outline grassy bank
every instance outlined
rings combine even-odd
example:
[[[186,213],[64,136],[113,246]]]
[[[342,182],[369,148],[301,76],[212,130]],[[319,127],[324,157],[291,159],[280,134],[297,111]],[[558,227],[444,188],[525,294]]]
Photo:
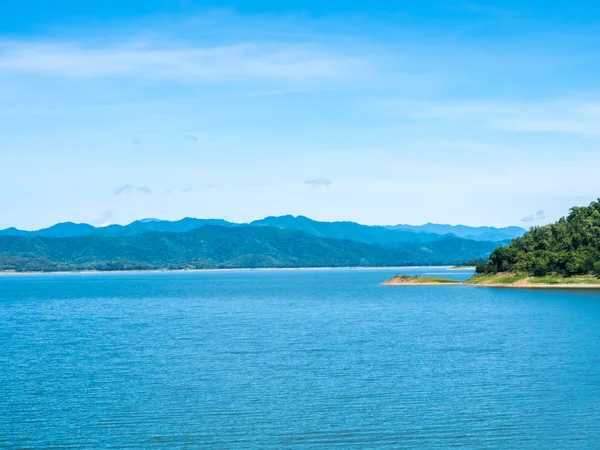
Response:
[[[409,275],[397,275],[381,284],[386,285],[400,286],[411,285],[430,285],[453,284],[459,284],[459,282],[447,278],[437,277],[407,276]]]
[[[600,278],[593,275],[584,275],[566,276],[555,274],[539,277],[533,277],[527,274],[517,273],[500,273],[496,274],[488,274],[476,275],[464,283],[468,285],[485,286],[527,287],[596,287],[600,288]]]

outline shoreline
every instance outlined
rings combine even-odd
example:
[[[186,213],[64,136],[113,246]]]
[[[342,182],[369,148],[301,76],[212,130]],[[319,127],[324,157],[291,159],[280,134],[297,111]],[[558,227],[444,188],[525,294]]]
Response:
[[[454,280],[450,278],[428,277],[397,275],[379,284],[382,286],[440,286],[447,285],[471,287],[478,287],[500,289],[504,288],[513,289],[572,289],[587,290],[596,289],[600,290],[600,283],[593,282],[594,278],[575,279],[576,282],[557,282],[553,283],[543,282],[534,282],[538,279],[534,277],[523,278],[516,281],[508,282],[498,282],[494,280],[486,280],[481,283],[473,282],[476,277],[463,281]]]
[[[433,282],[419,283],[409,282],[399,283],[389,282],[389,280],[379,284],[382,286],[456,286],[473,287],[499,289],[505,288],[510,289],[560,289],[567,290],[571,289],[588,290],[600,290],[600,284],[527,284],[523,285],[509,284],[475,284],[463,282],[451,282],[439,283]]]
[[[499,283],[487,284],[481,284],[463,283],[463,285],[471,287],[483,287],[499,289],[503,288],[516,289],[600,289],[600,284],[578,284],[574,283],[560,284],[547,284],[542,283],[536,284],[503,284]]]
[[[464,283],[458,282],[436,283],[437,282],[415,283],[409,283],[411,282],[403,283],[392,283],[384,282],[379,285],[382,286],[459,286],[463,284]]]
[[[413,276],[403,275],[396,275],[380,284],[382,286],[430,286],[453,285],[458,285],[462,284],[460,281],[449,278]]]
[[[199,269],[160,269],[138,270],[113,270],[109,271],[93,270],[53,271],[44,272],[32,271],[25,272],[7,271],[0,271],[0,276],[31,275],[77,275],[116,274],[139,274],[162,273],[194,273],[217,272],[257,271],[309,271],[342,270],[403,270],[426,269],[448,269],[452,266],[375,266],[371,267],[349,266],[344,266],[340,267],[319,267],[263,268],[221,268]]]
[[[559,276],[556,275],[543,277],[535,277],[530,275],[522,274],[501,273],[493,275],[477,275],[466,281],[464,285],[476,287],[504,288],[519,289],[600,289],[600,281],[597,277],[589,275],[581,275],[569,277]]]

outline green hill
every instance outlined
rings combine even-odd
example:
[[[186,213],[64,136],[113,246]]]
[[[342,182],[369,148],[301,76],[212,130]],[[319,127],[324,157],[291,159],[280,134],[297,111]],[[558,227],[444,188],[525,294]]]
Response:
[[[464,260],[488,254],[498,245],[494,242],[477,242],[451,237],[425,244],[406,243],[397,247],[386,247],[344,240],[318,237],[303,232],[267,227],[253,227],[249,226],[225,227],[208,225],[199,229],[180,233],[154,232],[122,237],[90,236],[62,238],[53,238],[34,236],[0,236],[0,270],[34,271],[82,270],[180,269],[187,268],[260,268],[369,266],[422,265],[455,264]]]
[[[315,236],[339,239],[346,239],[369,244],[392,245],[408,242],[428,242],[441,239],[443,236],[433,233],[419,233],[407,230],[394,230],[381,226],[369,226],[347,221],[331,222],[325,222],[313,220],[304,216],[297,216],[288,215],[284,216],[274,216],[255,221],[249,224],[253,226],[272,227],[306,232]]]
[[[172,221],[152,219],[146,219],[135,221],[127,225],[111,225],[104,227],[96,227],[86,224],[67,222],[57,224],[50,227],[34,231],[29,231],[19,230],[13,227],[4,230],[0,230],[0,236],[28,236],[60,238],[90,236],[105,236],[112,237],[131,236],[156,231],[177,233],[190,231],[201,228],[206,225],[229,226],[238,226],[236,224],[219,219],[205,219],[186,218],[176,221]]]
[[[569,215],[552,224],[533,228],[521,237],[513,240],[508,246],[496,249],[491,255],[487,265],[478,266],[477,271],[481,273],[490,273],[505,272],[524,273],[538,277],[553,274],[566,276],[581,275],[592,273],[600,274],[600,200],[592,202],[588,207],[575,207],[571,209]]]

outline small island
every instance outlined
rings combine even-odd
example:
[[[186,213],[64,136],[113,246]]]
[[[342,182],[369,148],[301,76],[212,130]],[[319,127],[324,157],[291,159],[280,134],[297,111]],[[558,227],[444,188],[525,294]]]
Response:
[[[384,286],[413,286],[417,285],[421,286],[442,285],[456,284],[460,284],[459,282],[451,279],[438,277],[425,277],[419,276],[399,275],[395,275],[395,276],[381,284]]]

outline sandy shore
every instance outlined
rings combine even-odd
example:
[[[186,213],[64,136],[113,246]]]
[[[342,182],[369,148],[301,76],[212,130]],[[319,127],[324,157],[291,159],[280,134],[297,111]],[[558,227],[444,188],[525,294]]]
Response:
[[[473,283],[465,282],[465,285],[469,286],[480,287],[526,289],[600,289],[600,284],[580,282],[582,283],[535,283],[535,277],[528,277],[519,280],[513,283],[497,283],[493,282],[476,284],[478,283]]]
[[[532,278],[525,278],[513,283],[480,283],[482,284],[469,283],[468,280],[464,282],[457,281],[447,282],[431,280],[427,280],[427,278],[394,277],[380,284],[383,286],[437,286],[450,285],[457,286],[499,288],[522,289],[596,289],[600,290],[600,284],[586,283],[559,283],[555,284],[543,283],[532,283]]]
[[[462,286],[471,287],[494,288],[499,289],[503,288],[516,289],[586,289],[595,289],[600,290],[600,284],[528,284],[524,285],[508,284],[472,284],[460,282],[448,283],[441,283],[429,282],[425,283],[407,282],[397,282],[387,281],[380,284],[383,286]]]
[[[512,284],[501,284],[497,283],[487,284],[477,284],[463,283],[465,286],[476,287],[500,288],[523,289],[600,289],[600,284],[541,284],[543,283],[535,284],[520,284],[516,283]]]
[[[411,282],[397,283],[389,282],[385,282],[380,284],[382,286],[445,286],[451,286],[462,285],[462,283],[458,282],[434,283],[436,282],[419,283]]]
[[[461,282],[447,278],[424,277],[418,276],[419,277],[405,276],[395,276],[380,284],[383,286],[430,286],[453,285],[460,285]]]

